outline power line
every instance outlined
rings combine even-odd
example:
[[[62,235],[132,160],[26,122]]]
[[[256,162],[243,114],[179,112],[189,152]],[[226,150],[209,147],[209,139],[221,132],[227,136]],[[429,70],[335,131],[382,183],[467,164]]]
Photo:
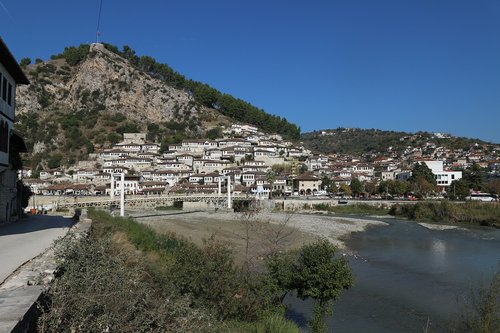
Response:
[[[99,40],[100,32],[99,30],[100,26],[101,12],[102,8],[102,4],[103,0],[100,0],[100,3],[98,17],[96,33],[96,41],[98,44]]]

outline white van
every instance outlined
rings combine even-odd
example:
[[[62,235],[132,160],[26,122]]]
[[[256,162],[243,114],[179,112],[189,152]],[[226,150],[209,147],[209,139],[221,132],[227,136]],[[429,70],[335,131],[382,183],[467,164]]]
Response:
[[[478,201],[489,202],[498,201],[498,196],[494,194],[475,192],[477,193],[472,193],[464,199],[467,200],[474,201]]]

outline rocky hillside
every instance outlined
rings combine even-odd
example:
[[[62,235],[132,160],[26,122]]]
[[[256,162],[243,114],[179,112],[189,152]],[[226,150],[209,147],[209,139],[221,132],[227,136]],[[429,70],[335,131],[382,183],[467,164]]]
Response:
[[[198,117],[201,109],[186,92],[168,86],[162,82],[133,67],[130,63],[118,55],[108,50],[101,44],[92,44],[87,57],[76,66],[70,66],[65,59],[56,59],[47,63],[41,63],[30,66],[25,70],[32,84],[27,86],[21,86],[18,92],[17,112],[21,114],[52,110],[83,111],[90,112],[94,110],[103,111],[109,114],[118,112],[124,114],[129,120],[141,122],[145,120],[156,123],[194,117]]]
[[[109,147],[120,140],[123,132],[148,132],[148,140],[161,142],[165,148],[170,143],[178,142],[185,138],[208,137],[217,135],[222,127],[234,122],[243,122],[253,124],[268,132],[276,132],[290,138],[298,138],[300,131],[298,127],[279,117],[271,115],[241,100],[219,92],[205,84],[187,79],[164,64],[160,64],[147,55],[139,57],[127,46],[121,51],[109,44],[93,44],[65,48],[64,52],[45,62],[39,59],[32,64],[20,62],[32,84],[19,87],[17,93],[17,130],[24,134],[30,153],[25,164],[33,168],[43,169],[72,164],[79,160],[86,158],[87,154],[96,150]]]

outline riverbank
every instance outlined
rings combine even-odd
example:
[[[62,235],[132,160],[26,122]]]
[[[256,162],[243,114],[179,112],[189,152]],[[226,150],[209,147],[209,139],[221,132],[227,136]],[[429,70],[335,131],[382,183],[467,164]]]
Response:
[[[161,235],[150,228],[129,218],[114,217],[103,211],[89,210],[93,222],[89,234],[78,241],[65,243],[56,255],[59,260],[58,276],[47,293],[46,306],[38,321],[39,331],[68,331],[73,329],[89,331],[99,331],[106,330],[124,332],[150,331],[187,332],[266,332],[275,333],[284,332],[299,333],[297,326],[283,317],[284,310],[278,298],[279,294],[269,273],[249,270],[234,265],[232,254],[224,244],[212,239],[207,241],[203,247],[198,247],[180,235],[167,234]]]
[[[425,222],[428,221],[453,224],[460,223],[500,228],[500,203],[492,203],[472,202],[458,203],[446,201],[439,202],[419,202],[413,205],[393,205],[389,214],[399,217],[404,217],[412,220]]]
[[[387,226],[386,222],[359,218],[341,217],[330,215],[302,214],[297,213],[291,214],[276,212],[261,212],[252,217],[253,222],[258,220],[261,224],[275,226],[270,229],[264,228],[264,232],[276,232],[283,228],[282,235],[289,234],[289,241],[288,248],[299,247],[305,243],[313,241],[319,237],[325,238],[340,249],[346,249],[344,239],[354,232],[360,232],[371,226]],[[238,213],[222,212],[195,212],[187,214],[159,214],[155,212],[154,216],[143,211],[131,211],[130,216],[162,233],[169,232],[174,232],[187,238],[198,244],[212,235],[225,241],[236,243],[237,250],[241,245],[242,234],[246,231],[240,222],[245,220],[245,216]]]

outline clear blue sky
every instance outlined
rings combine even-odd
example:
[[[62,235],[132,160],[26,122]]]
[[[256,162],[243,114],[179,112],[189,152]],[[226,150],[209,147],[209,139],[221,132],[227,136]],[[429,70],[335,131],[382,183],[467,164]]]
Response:
[[[207,83],[219,90],[243,99],[273,114],[280,115],[301,126],[302,131],[340,127],[353,127],[411,131],[424,130],[478,138],[500,143],[500,0],[333,0],[329,1],[261,0],[246,1],[232,0],[155,1],[103,0],[100,28],[101,40],[118,46],[129,45],[140,55],[150,55],[188,77]],[[38,1],[0,0],[0,34],[17,58],[27,57],[47,59],[67,46],[94,42],[100,0],[71,1],[55,0]]]

